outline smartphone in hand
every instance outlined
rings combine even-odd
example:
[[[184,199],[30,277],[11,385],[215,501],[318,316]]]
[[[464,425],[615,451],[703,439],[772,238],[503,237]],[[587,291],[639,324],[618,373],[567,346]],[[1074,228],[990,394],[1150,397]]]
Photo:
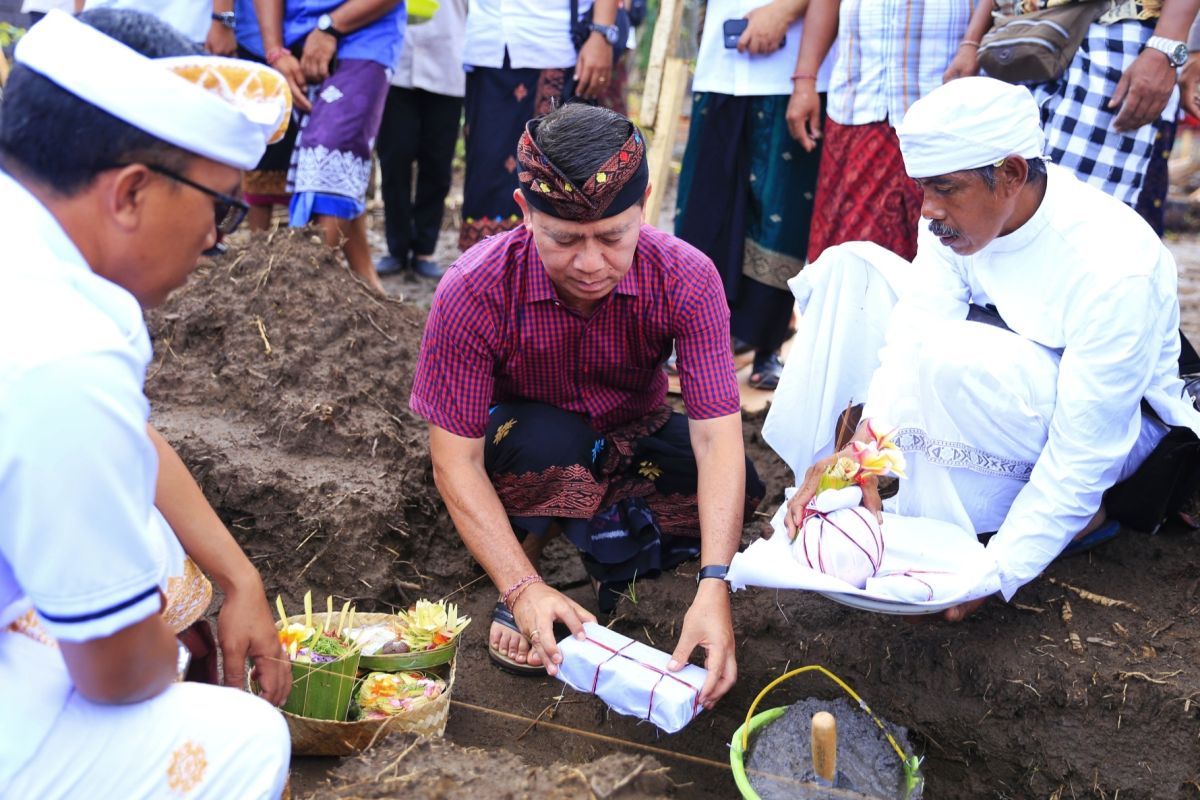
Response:
[[[748,21],[746,18],[726,19],[723,24],[723,33],[724,47],[728,49],[736,49],[739,41],[748,26]],[[786,36],[779,44],[780,49],[786,45]]]
[[[723,24],[723,31],[724,47],[728,49],[736,49],[739,41],[741,37],[748,25],[748,20],[743,18],[725,20]]]

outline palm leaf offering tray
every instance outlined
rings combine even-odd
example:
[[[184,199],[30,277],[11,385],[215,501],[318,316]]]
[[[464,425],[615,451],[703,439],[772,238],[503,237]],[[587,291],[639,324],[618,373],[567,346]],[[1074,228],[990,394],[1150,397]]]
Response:
[[[369,670],[392,671],[424,669],[449,662],[455,656],[458,636],[470,624],[470,617],[459,616],[456,604],[437,601],[418,600],[410,609],[393,614],[361,614],[356,618],[361,624],[346,631],[347,635],[361,650],[360,668]]]

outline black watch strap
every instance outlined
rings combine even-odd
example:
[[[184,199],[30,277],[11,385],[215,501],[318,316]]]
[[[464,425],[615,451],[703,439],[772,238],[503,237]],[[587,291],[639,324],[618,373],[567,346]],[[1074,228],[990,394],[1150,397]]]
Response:
[[[697,585],[702,580],[711,578],[723,580],[725,579],[729,568],[728,565],[710,565],[701,568],[697,575]]]

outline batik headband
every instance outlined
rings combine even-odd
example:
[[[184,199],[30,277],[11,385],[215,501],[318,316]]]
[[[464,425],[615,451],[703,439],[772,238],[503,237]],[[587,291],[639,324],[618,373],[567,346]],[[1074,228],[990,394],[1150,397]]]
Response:
[[[74,96],[155,137],[190,152],[233,167],[251,170],[259,161],[269,140],[285,126],[291,102],[283,77],[266,67],[245,61],[207,56],[152,59],[57,9],[36,24],[17,42],[15,61],[40,74]]]
[[[539,148],[536,141],[536,130],[541,120],[529,121],[518,143],[519,181],[523,195],[532,208],[562,219],[587,222],[615,216],[632,206],[644,196],[649,177],[644,138],[636,126],[630,123],[631,133],[620,149],[607,160],[580,186],[571,181]]]

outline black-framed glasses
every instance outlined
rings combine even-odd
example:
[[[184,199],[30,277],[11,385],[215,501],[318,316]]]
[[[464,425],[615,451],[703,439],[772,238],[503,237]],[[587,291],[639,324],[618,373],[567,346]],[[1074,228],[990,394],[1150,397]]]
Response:
[[[218,242],[224,237],[235,231],[248,214],[249,206],[244,202],[238,199],[216,191],[181,175],[167,168],[153,164],[143,164],[150,170],[178,182],[202,192],[208,195],[214,199],[214,212],[216,228],[218,232]]]

